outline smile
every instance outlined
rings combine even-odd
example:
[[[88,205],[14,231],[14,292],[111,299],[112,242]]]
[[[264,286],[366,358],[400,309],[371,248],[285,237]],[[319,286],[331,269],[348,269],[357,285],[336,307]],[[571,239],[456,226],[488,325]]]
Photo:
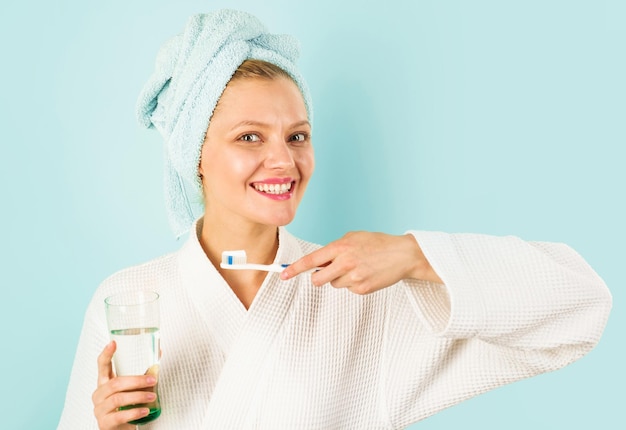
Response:
[[[287,183],[277,184],[257,183],[253,183],[252,186],[256,191],[268,194],[279,195],[288,194],[291,190],[293,186],[294,182]]]

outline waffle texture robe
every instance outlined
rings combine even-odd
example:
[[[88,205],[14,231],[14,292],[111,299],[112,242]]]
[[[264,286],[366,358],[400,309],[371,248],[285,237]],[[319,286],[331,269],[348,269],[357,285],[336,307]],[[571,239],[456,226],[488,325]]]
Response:
[[[203,253],[196,234],[192,234],[179,251],[113,275],[98,288],[86,314],[58,430],[97,430],[91,398],[97,382],[97,357],[109,340],[104,313],[104,297],[125,289],[156,290],[161,296],[161,345],[163,353],[159,381],[162,416],[141,428],[147,430],[254,429],[400,429],[466,399],[499,386],[567,365],[590,351],[599,340],[611,307],[611,296],[601,279],[575,251],[563,244],[526,242],[516,238],[414,231],[414,235],[444,285],[409,280],[363,297],[329,285],[314,287],[305,273],[289,281],[281,281],[277,274],[269,274],[247,311]],[[276,262],[292,262],[320,246],[297,239],[281,227]]]

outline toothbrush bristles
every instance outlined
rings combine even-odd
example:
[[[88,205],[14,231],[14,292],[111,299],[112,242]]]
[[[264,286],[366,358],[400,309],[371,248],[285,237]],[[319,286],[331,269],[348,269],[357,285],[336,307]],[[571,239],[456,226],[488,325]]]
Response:
[[[247,264],[247,258],[245,250],[236,250],[234,251],[224,251],[222,254],[222,263],[227,265],[242,264]]]

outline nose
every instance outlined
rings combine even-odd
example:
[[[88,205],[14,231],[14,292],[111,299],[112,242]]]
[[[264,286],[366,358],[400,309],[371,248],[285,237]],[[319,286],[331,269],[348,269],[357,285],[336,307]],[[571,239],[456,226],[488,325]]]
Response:
[[[277,140],[273,140],[266,145],[266,151],[264,163],[265,168],[277,170],[285,170],[293,167],[295,163],[292,151],[287,142]]]

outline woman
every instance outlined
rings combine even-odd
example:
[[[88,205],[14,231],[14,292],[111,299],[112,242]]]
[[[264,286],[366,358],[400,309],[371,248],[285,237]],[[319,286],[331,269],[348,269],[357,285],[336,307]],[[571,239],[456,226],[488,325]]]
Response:
[[[151,402],[152,393],[144,390],[157,382],[152,376],[115,377],[110,363],[117,345],[108,343],[103,298],[121,290],[156,290],[161,296],[163,358],[158,383],[163,415],[145,427],[156,429],[266,429],[400,429],[449,406],[503,384],[562,367],[586,354],[599,340],[611,307],[611,296],[602,281],[577,253],[562,244],[528,243],[515,238],[413,231],[401,236],[363,232],[351,233],[323,248],[291,236],[283,226],[291,222],[315,167],[311,136],[311,102],[303,80],[294,65],[298,50],[292,38],[268,34],[255,17],[240,12],[226,10],[192,17],[183,34],[168,42],[160,53],[156,70],[139,100],[140,120],[163,133],[166,145],[166,192],[170,219],[177,235],[191,227],[188,242],[177,252],[115,274],[100,286],[88,308],[59,429],[133,429],[128,423],[149,413],[143,408],[120,410],[122,406]],[[293,263],[280,274],[221,269],[222,251],[245,249],[248,260],[257,263]],[[204,213],[196,221],[190,208],[196,191],[204,201]]]

